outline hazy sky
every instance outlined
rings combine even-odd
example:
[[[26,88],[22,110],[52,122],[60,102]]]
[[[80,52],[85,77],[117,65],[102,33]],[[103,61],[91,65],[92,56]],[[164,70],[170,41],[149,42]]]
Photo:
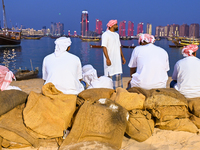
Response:
[[[119,22],[125,20],[134,22],[135,30],[134,34],[136,34],[136,29],[139,22],[144,22],[144,31],[146,31],[146,23],[151,23],[153,27],[153,35],[155,32],[155,27],[159,25],[164,26],[168,24],[173,24],[173,23],[181,25],[186,22],[189,26],[192,23],[200,23],[200,0],[4,0],[5,7],[6,11],[7,23],[8,27],[11,27],[11,21],[13,26],[17,23],[20,27],[21,24],[28,28],[33,28],[37,30],[42,28],[43,26],[50,27],[51,22],[59,22],[64,23],[65,33],[70,30],[72,34],[75,29],[79,35],[80,33],[80,28],[81,14],[83,10],[87,10],[89,14],[89,30],[94,31],[95,29],[95,23],[96,19],[102,20],[103,24],[103,28],[105,31],[107,22],[111,19],[117,19]],[[3,26],[3,18],[2,11],[0,11],[1,19],[1,26]],[[2,8],[2,1],[1,4],[1,10]],[[128,26],[126,23],[126,27]]]

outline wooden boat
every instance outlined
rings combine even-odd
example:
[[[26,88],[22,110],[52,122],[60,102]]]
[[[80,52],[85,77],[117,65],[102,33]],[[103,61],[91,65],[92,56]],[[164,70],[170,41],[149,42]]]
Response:
[[[170,48],[178,48],[183,47],[183,45],[169,45]]]
[[[19,80],[23,80],[28,79],[37,78],[39,71],[37,67],[36,69],[31,71],[27,69],[23,70],[19,69],[18,70],[15,74],[16,79]]]
[[[4,1],[2,0],[3,10],[3,15],[4,27],[2,31],[0,31],[0,46],[4,46],[15,45],[19,45],[21,42],[21,31],[10,30],[7,28],[6,17],[5,12],[5,8]]]
[[[102,46],[100,45],[94,45],[90,44],[90,47],[93,48],[102,48]],[[135,48],[137,46],[126,46],[122,45],[122,48]]]
[[[42,38],[42,36],[25,36],[22,38],[27,39],[31,39],[38,40]]]
[[[99,37],[87,36],[89,37],[81,37],[79,38],[83,41],[87,41],[85,42],[90,41],[100,41],[102,39]]]

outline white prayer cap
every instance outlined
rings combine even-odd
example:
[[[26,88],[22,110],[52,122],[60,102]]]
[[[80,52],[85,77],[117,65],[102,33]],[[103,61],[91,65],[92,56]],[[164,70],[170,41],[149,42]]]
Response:
[[[82,67],[83,77],[83,81],[84,81],[89,85],[91,85],[91,82],[99,78],[97,76],[97,71],[94,69],[92,65],[88,64],[89,65],[85,65]]]
[[[56,44],[55,47],[55,53],[56,57],[60,56],[61,54],[67,50],[67,49],[71,44],[72,43],[70,38],[65,37],[61,37],[57,39],[56,39],[54,43]]]

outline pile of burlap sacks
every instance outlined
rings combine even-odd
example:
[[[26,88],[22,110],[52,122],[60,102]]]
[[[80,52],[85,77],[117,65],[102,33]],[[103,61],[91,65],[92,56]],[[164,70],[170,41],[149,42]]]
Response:
[[[54,142],[60,150],[87,149],[94,149],[113,150],[120,149],[124,135],[137,141],[142,142],[149,138],[153,133],[155,127],[167,130],[186,131],[194,133],[198,133],[198,128],[200,128],[200,98],[191,99],[187,99],[181,94],[174,89],[158,89],[146,90],[139,88],[131,88],[128,91],[122,88],[118,88],[115,90],[103,88],[89,89],[82,92],[77,96],[64,94],[55,88],[54,84],[48,83],[42,87],[42,93],[36,93],[32,91],[29,95],[21,91],[13,90],[0,92],[0,147],[9,148],[19,148],[32,146],[35,147],[45,146],[48,142]]]

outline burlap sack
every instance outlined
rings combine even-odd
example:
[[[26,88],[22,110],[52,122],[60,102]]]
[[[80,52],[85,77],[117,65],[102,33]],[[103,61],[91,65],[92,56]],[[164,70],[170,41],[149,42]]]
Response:
[[[25,103],[27,99],[28,96],[29,95],[24,92],[19,90],[7,90],[1,91],[0,89],[0,116],[6,113],[17,106],[18,105]]]
[[[142,142],[146,140],[153,134],[154,128],[154,121],[151,117],[151,115],[148,111],[140,110],[133,110],[129,112],[129,118],[126,129],[126,133],[133,139],[137,141]]]
[[[145,96],[142,94],[133,93],[129,93],[127,90],[120,87],[119,86],[116,90],[116,97],[114,101],[119,104],[123,107],[127,109],[128,110],[139,109],[143,109],[144,107],[143,105],[145,100]]]
[[[200,118],[195,116],[196,115],[190,114],[192,115],[188,118],[198,127],[196,128],[200,129]]]
[[[48,83],[42,87],[42,93],[45,95],[34,93],[36,92],[31,91],[25,108],[23,112],[24,122],[26,126],[32,130],[40,135],[42,135],[46,136],[50,138],[59,137],[63,136],[63,130],[67,129],[69,125],[76,107],[76,95],[67,95],[56,89],[54,85],[52,83]]]
[[[75,119],[75,121],[69,134],[64,141],[61,146],[59,150],[64,150],[67,144],[68,145],[75,144],[77,143],[89,141],[97,141],[109,144],[111,146],[119,149],[121,146],[123,138],[127,123],[127,118],[126,118],[128,113],[125,108],[108,99],[101,99],[97,101],[92,103],[88,101],[85,102],[81,107]]]
[[[70,145],[63,146],[62,149],[65,150],[119,150],[117,149],[111,145],[110,144],[97,141],[85,141],[87,142],[82,142]]]
[[[20,145],[15,148],[21,147],[25,147],[30,146],[38,147],[38,139],[35,139],[37,138],[31,136],[26,130],[26,128],[24,124],[23,125],[22,113],[24,106],[23,104],[16,107],[7,113],[1,116],[0,119],[0,136],[9,141],[17,143],[16,145]]]
[[[185,131],[195,133],[199,133],[198,129],[195,125],[195,124],[190,121],[189,118],[185,118],[183,119],[173,119],[169,121],[163,122],[161,122],[157,121],[156,123],[156,127],[157,127],[164,130],[182,131]]]
[[[188,103],[189,111],[196,116],[200,118],[200,97],[196,98],[192,98],[188,99]]]
[[[110,98],[114,91],[113,89],[101,88],[93,88],[91,89],[87,89],[78,94],[78,97],[82,98],[84,101],[91,101],[93,104],[93,102],[98,100],[102,98]]]

